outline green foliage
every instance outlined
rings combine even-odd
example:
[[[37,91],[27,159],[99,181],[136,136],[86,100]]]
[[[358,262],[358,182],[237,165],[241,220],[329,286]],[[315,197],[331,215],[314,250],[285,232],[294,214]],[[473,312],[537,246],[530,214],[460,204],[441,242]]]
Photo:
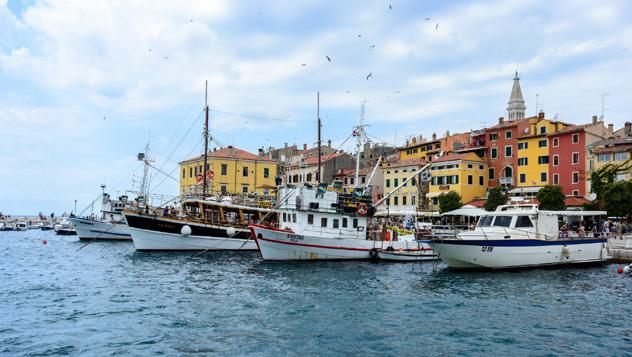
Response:
[[[565,196],[560,186],[554,186],[548,185],[539,190],[536,197],[539,202],[539,208],[543,210],[565,210]]]
[[[601,168],[591,173],[591,192],[595,193],[598,199],[603,198],[605,192],[609,185],[614,184],[615,178],[618,174],[628,173],[632,172],[632,159],[629,159],[620,164],[614,164],[610,163],[605,165]]]
[[[626,181],[621,181],[613,184],[606,184],[603,190],[603,195],[601,201],[602,207],[607,211],[609,216],[625,217],[629,218],[632,217],[632,182]]]
[[[484,209],[487,211],[495,211],[498,206],[506,204],[508,197],[504,188],[499,186],[493,188],[489,191],[486,203],[484,205]]]
[[[440,213],[443,213],[458,209],[462,206],[461,197],[457,192],[451,191],[446,194],[442,193],[442,194],[438,196],[439,205]]]

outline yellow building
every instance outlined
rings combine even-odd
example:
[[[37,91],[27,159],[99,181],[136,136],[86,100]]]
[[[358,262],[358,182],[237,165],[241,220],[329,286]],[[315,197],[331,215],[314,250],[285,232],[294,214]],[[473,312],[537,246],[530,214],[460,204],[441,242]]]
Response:
[[[427,197],[431,199],[432,205],[438,205],[438,197],[443,193],[447,193],[453,191],[457,193],[461,196],[463,205],[477,198],[485,197],[488,183],[487,178],[488,167],[487,162],[474,153],[462,153],[460,154],[449,154],[438,159],[433,162],[430,168],[432,177]]]
[[[547,185],[549,181],[549,143],[547,135],[554,132],[558,131],[568,125],[563,123],[544,119],[543,116],[539,116],[527,119],[529,123],[522,130],[517,139],[517,180],[515,186],[519,188],[530,187],[538,187]]]
[[[381,167],[383,175],[383,193],[385,195],[392,191],[401,184],[418,170],[428,163],[420,159],[409,159],[407,160],[400,160],[393,162],[386,162],[382,163]],[[390,209],[397,210],[410,210],[412,213],[419,203],[419,189],[417,179],[414,178],[401,188],[386,199],[385,203]]]
[[[441,148],[441,142],[436,137],[434,133],[431,141],[421,137],[414,137],[408,141],[405,146],[397,148],[399,160],[410,160],[417,159],[431,161],[434,155],[440,152]]]
[[[208,188],[209,192],[219,192],[233,194],[252,193],[256,192],[261,195],[269,195],[275,186],[275,178],[277,174],[276,161],[230,146],[222,149],[209,152],[207,162]],[[181,194],[190,193],[201,193],[204,156],[202,155],[179,163],[180,167],[180,190]]]

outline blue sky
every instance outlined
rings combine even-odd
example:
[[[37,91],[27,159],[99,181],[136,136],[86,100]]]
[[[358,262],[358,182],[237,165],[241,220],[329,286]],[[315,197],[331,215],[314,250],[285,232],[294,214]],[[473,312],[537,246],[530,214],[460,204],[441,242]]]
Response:
[[[371,126],[367,132],[383,141],[402,145],[407,135],[466,131],[495,123],[504,114],[514,71],[519,70],[528,114],[536,114],[535,97],[539,93],[539,107],[550,117],[573,123],[583,123],[601,112],[602,93],[606,93],[606,121],[619,127],[632,118],[631,84],[632,76],[632,3],[625,1],[372,1],[186,1],[50,1],[0,0],[0,203],[0,212],[16,214],[71,211],[75,198],[82,209],[100,192],[99,184],[106,183],[114,195],[137,186],[142,171],[135,158],[150,137],[155,165],[171,173],[178,161],[201,153],[204,81],[208,79],[212,136],[223,145],[232,144],[253,152],[262,146],[281,146],[285,143],[315,143],[316,92],[320,90],[324,137],[339,145],[358,121],[361,101],[367,99],[366,120]],[[151,184],[157,194],[176,195],[178,183],[154,173]]]

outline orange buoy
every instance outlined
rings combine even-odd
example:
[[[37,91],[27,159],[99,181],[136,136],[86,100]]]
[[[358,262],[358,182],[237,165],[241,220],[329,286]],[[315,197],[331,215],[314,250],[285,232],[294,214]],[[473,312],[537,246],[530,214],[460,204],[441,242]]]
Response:
[[[621,274],[622,272],[623,274],[623,269],[620,265],[617,269],[617,273]]]

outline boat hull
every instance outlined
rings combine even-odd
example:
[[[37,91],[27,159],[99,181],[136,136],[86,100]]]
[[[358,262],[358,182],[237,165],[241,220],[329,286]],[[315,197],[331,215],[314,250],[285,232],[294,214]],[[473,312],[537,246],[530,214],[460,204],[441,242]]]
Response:
[[[212,250],[256,251],[257,247],[255,241],[251,239],[192,235],[186,236],[180,234],[141,229],[130,227],[131,234],[135,249],[139,251],[197,251]]]
[[[375,250],[377,251],[371,252],[372,258],[377,261],[407,262],[431,261],[437,259],[436,255],[431,251],[418,251],[414,252],[406,251],[397,251]]]
[[[103,222],[74,217],[69,219],[74,226],[78,236],[82,240],[131,240],[131,234],[128,226],[124,224]]]
[[[520,239],[492,240],[471,240],[447,239],[432,241],[431,245],[434,251],[450,268],[463,269],[497,269],[530,268],[583,264],[598,264],[607,262],[610,258],[607,252],[605,239],[550,240]]]
[[[323,260],[371,260],[370,250],[377,248],[381,249],[391,245],[396,250],[400,249],[412,251],[425,251],[431,253],[431,249],[425,242],[420,248],[416,242],[397,241],[393,242],[387,241],[374,241],[357,238],[330,238],[317,236],[296,234],[288,231],[257,225],[249,225],[263,259],[269,261]]]
[[[76,231],[73,229],[65,228],[61,228],[57,230],[56,231],[56,235],[61,235],[66,236],[77,235]]]

